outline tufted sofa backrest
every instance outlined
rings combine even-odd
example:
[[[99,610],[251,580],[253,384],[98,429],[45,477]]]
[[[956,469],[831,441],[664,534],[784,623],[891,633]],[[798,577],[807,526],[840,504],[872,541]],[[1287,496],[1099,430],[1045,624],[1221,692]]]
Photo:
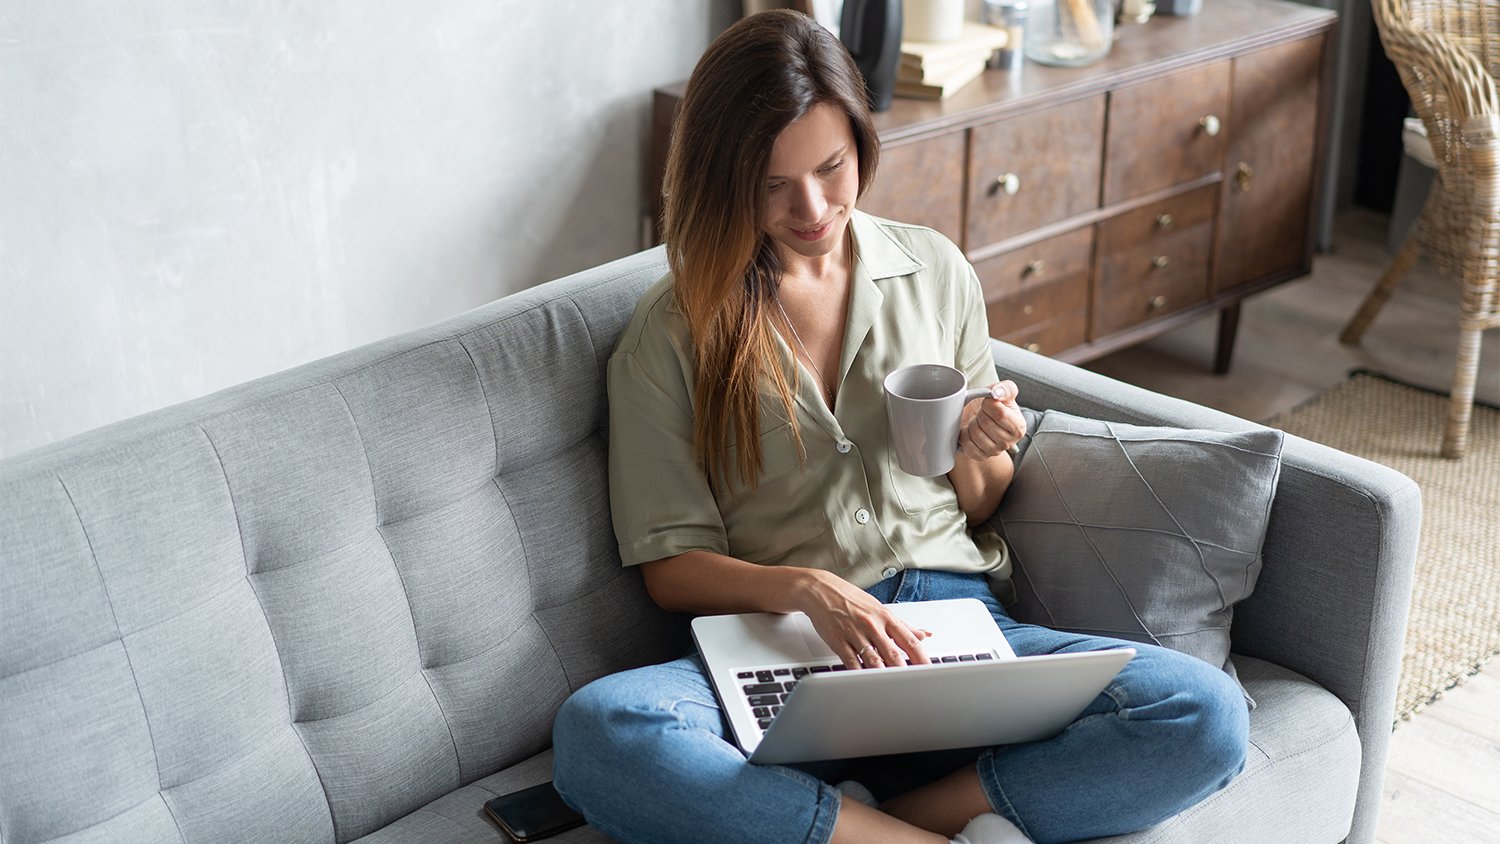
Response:
[[[659,249],[538,287],[433,326],[0,461],[0,843],[17,844],[76,834],[95,841],[347,841],[364,835],[458,787],[546,749],[553,713],[570,691],[609,671],[678,655],[685,644],[682,625],[649,602],[636,572],[621,570],[610,523],[607,494],[605,362],[640,293],[666,269]]]

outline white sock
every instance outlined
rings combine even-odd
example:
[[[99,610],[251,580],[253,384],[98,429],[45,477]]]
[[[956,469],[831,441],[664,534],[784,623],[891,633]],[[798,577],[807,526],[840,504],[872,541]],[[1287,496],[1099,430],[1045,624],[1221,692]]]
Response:
[[[1031,844],[1030,840],[1022,832],[1003,816],[993,813],[984,813],[973,818],[958,835],[951,839],[951,844]]]
[[[878,807],[878,802],[872,792],[859,782],[852,780],[845,780],[838,783],[835,788],[844,795],[870,807]]]

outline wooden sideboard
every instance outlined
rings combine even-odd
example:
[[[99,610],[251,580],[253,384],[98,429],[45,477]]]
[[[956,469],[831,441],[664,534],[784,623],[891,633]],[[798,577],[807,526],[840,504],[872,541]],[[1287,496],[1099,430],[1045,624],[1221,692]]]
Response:
[[[991,335],[1073,363],[1091,359],[1217,311],[1220,315],[1215,371],[1228,371],[1241,300],[1252,294],[1311,271],[1315,208],[1323,177],[1331,86],[1334,12],[1273,0],[1207,0],[1199,14],[1123,25],[1108,57],[1084,68],[1052,68],[1029,62],[1018,72],[990,71],[943,102],[899,99],[874,118],[883,145],[877,178],[859,206],[872,214],[931,226],[958,242],[974,265],[985,291]],[[660,180],[671,124],[683,85],[655,91],[653,141],[653,219],[660,220]]]

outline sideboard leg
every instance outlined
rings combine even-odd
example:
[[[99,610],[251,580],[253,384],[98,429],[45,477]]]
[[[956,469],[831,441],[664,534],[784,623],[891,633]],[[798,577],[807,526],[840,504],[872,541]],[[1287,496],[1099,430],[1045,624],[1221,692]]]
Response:
[[[1235,302],[1223,308],[1220,312],[1217,345],[1213,371],[1218,375],[1227,374],[1230,367],[1239,321],[1241,303]]]

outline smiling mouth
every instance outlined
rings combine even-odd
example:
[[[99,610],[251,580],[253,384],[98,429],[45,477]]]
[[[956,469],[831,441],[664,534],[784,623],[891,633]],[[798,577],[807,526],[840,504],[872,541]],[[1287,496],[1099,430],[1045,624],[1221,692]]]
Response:
[[[793,233],[801,239],[809,241],[819,240],[827,234],[833,222],[831,221],[810,229],[792,229]]]

